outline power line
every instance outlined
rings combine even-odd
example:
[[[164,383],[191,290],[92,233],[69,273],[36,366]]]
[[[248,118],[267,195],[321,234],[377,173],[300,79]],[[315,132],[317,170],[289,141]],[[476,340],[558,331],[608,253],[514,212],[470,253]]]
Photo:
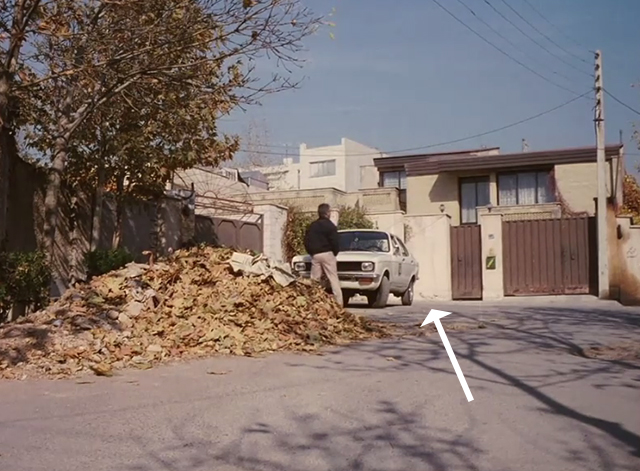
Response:
[[[452,140],[429,145],[417,147],[384,152],[385,154],[406,153],[419,151],[461,142],[482,137],[502,131],[519,125],[531,121],[567,106],[593,92],[593,90],[589,90],[584,93],[569,100],[557,106],[524,119],[491,130],[465,137]],[[350,154],[350,156],[370,156],[379,155],[383,152],[376,152],[374,153],[364,153]],[[265,152],[255,152],[268,155],[282,155],[281,153]],[[315,157],[335,157],[335,154],[331,155],[322,155],[314,154]]]
[[[538,9],[534,7],[529,0],[523,0],[535,13],[567,39],[572,42],[579,47],[583,48],[590,52],[590,53],[595,54],[595,51],[582,44],[566,34],[564,31],[553,23],[541,13]]]
[[[483,1],[493,10],[505,20],[508,22],[521,33],[538,46],[551,55],[562,62],[566,65],[583,74],[591,77],[591,75],[583,70],[576,67],[561,57],[551,51],[542,44],[532,37],[522,29],[514,22],[505,15],[495,7],[492,3],[487,0]]]
[[[431,0],[437,5],[457,21],[476,35],[485,42],[507,57],[532,73],[555,86],[571,93],[577,96],[576,92],[565,87],[542,75],[509,54],[494,44],[468,25],[445,7],[437,0]]]
[[[507,42],[515,49],[519,51],[531,59],[535,62],[538,62],[524,51],[519,48],[515,43],[503,35],[488,23],[480,17],[466,4],[462,0],[458,0],[466,9],[470,11],[472,15],[494,32],[497,35]],[[574,81],[570,78],[552,69],[550,69],[551,72],[566,79],[571,82]],[[490,6],[493,7],[487,0],[483,0]],[[495,10],[500,14],[500,11]]]
[[[582,62],[590,65],[590,62],[578,56],[562,47],[547,35],[541,31],[534,25],[525,18],[515,9],[504,0],[500,0],[521,19],[525,22],[533,29],[557,47],[562,50],[566,53],[576,58]]]
[[[605,89],[604,88],[604,92],[615,101],[619,103],[621,105],[633,112],[639,115],[640,115],[640,111],[637,110],[632,107],[619,99],[613,95]]]

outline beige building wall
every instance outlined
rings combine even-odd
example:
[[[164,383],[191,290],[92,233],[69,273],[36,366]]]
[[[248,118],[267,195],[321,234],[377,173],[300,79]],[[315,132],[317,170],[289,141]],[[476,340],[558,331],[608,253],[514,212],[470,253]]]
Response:
[[[613,213],[609,211],[609,231],[608,236],[609,252],[610,286],[612,297],[625,305],[640,305],[640,226],[631,225],[631,218],[627,217],[616,218]]]
[[[362,165],[360,168],[360,184],[358,190],[367,189],[377,188],[379,185],[379,181],[380,177],[377,168],[374,164],[369,165]]]
[[[595,215],[597,191],[597,163],[591,163],[571,164],[555,165],[555,173],[556,185],[566,204],[573,212],[586,212],[591,216]],[[606,187],[608,196],[616,196],[618,200],[622,202],[623,158],[615,158],[606,164]]]
[[[559,202],[541,205],[498,206],[497,172],[475,172],[444,173],[433,175],[411,177],[407,178],[407,214],[440,213],[443,204],[445,214],[450,215],[452,225],[460,225],[459,178],[475,176],[490,176],[490,200],[495,212],[506,214],[539,213],[544,213],[546,217],[559,217],[561,209]],[[568,208],[575,212],[586,212],[592,217],[595,213],[595,203],[594,199],[597,195],[597,182],[596,163],[555,165],[554,171],[557,188]],[[622,164],[622,159],[614,158],[607,166],[607,188],[609,195],[616,195],[619,201],[622,201]]]
[[[399,211],[369,212],[368,215],[376,226],[376,228],[382,231],[389,232],[400,238],[406,242],[405,237],[405,227],[404,212],[397,210]]]
[[[375,188],[352,193],[348,193],[332,188],[319,189],[274,191],[252,193],[248,196],[254,204],[269,203],[286,205],[295,204],[304,210],[315,211],[320,203],[327,203],[334,207],[342,205],[354,206],[357,202],[369,212],[400,211],[399,203],[398,190],[394,188]]]
[[[364,188],[376,188],[378,185],[378,173],[373,162],[374,158],[382,157],[384,155],[380,151],[376,149],[345,138],[342,141],[344,147],[345,153],[346,176],[343,190],[347,192],[355,192]],[[363,174],[362,168],[373,168],[376,174]],[[375,180],[374,184],[370,186],[371,180]]]
[[[411,233],[406,243],[408,248],[419,263],[419,278],[415,286],[415,293],[424,299],[439,300],[452,300],[450,228],[451,224],[449,216],[441,214],[434,215],[415,215],[405,216],[405,221]]]
[[[373,159],[383,155],[380,151],[346,138],[342,138],[340,145],[309,148],[306,144],[301,144],[300,149],[299,171],[300,189],[314,189],[333,188],[347,192],[353,192],[363,188],[362,180],[376,180],[374,187],[377,186],[377,179],[372,173]],[[311,167],[312,163],[335,160],[335,175],[318,177],[311,177]],[[368,169],[363,175],[363,167]]]
[[[327,146],[310,148],[305,144],[300,144],[300,158],[299,162],[300,170],[300,189],[313,189],[334,188],[343,190],[346,173],[344,148],[342,144],[333,146]],[[316,177],[311,177],[311,164],[331,160],[335,160],[335,175]]]
[[[437,214],[442,212],[451,216],[451,224],[455,226],[460,225],[459,181],[459,177],[478,176],[488,175],[487,173],[469,172],[460,173],[445,173],[407,178],[407,215],[424,213]],[[495,207],[497,203],[497,187],[494,174],[491,178],[490,190],[491,202]]]

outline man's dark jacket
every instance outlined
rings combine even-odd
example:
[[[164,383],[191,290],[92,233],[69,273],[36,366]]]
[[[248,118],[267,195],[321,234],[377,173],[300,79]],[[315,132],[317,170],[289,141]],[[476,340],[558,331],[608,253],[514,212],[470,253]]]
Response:
[[[337,256],[339,252],[339,239],[336,225],[328,218],[319,218],[310,225],[305,235],[304,244],[308,254],[313,256],[313,255],[321,253],[330,252]]]

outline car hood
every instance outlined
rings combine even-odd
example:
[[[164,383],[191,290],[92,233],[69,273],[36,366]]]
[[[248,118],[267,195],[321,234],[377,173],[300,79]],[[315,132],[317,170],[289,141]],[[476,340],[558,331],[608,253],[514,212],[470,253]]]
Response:
[[[351,251],[346,251],[344,252],[340,252],[337,257],[338,262],[351,261],[362,262],[379,260],[377,259],[388,257],[389,253],[375,252]],[[301,262],[311,262],[311,255],[299,255],[292,258],[292,263]]]

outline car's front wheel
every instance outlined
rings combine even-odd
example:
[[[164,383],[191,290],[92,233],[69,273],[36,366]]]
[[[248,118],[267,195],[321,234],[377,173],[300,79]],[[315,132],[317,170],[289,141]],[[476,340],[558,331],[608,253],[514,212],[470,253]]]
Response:
[[[402,304],[402,305],[407,306],[411,306],[413,302],[414,298],[414,287],[415,281],[412,279],[407,289],[403,294],[401,298]]]
[[[367,294],[368,303],[369,307],[376,308],[383,308],[387,306],[388,300],[390,293],[390,280],[386,276],[382,278],[380,285],[376,291],[369,294]]]

